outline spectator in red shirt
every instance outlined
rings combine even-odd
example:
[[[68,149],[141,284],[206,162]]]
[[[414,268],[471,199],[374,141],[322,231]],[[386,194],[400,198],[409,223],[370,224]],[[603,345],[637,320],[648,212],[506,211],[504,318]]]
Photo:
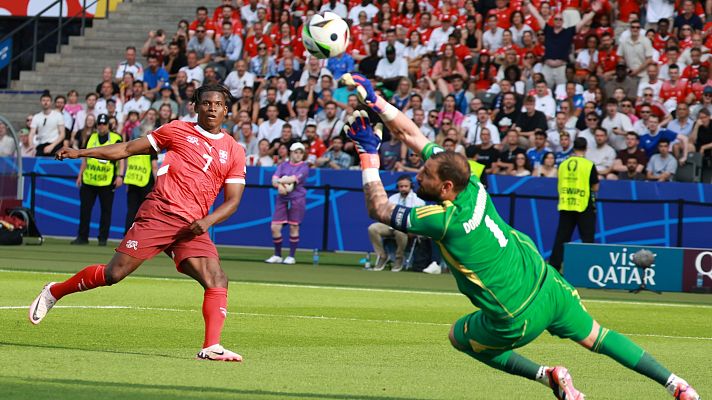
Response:
[[[418,25],[414,30],[420,34],[422,42],[425,45],[429,44],[428,43],[433,30],[431,26],[432,16],[429,12],[424,12],[420,17],[420,21]]]
[[[243,25],[241,20],[235,10],[231,5],[225,5],[219,8],[215,11],[223,11],[214,18],[213,20],[216,30],[216,41],[218,41],[223,34],[223,26],[224,22],[230,22],[232,25],[232,32],[230,33],[237,35],[242,39],[243,35]]]
[[[274,45],[268,35],[264,35],[261,22],[256,22],[253,26],[253,34],[247,37],[245,41],[244,54],[246,54],[250,57],[254,57],[257,56],[258,45],[263,43],[266,44],[268,53],[272,54]]]
[[[619,57],[617,53],[617,49],[613,46],[613,39],[611,35],[607,33],[603,33],[601,36],[601,43],[599,47],[598,56],[599,63],[598,66],[598,74],[602,76],[607,82],[615,78],[615,74],[616,68],[619,62]]]
[[[688,94],[687,87],[688,87],[686,79],[680,79],[680,68],[675,64],[669,65],[669,72],[670,80],[664,81],[660,91],[660,96],[667,110],[673,110],[678,103],[685,101]]]
[[[206,29],[206,33],[208,37],[212,39],[214,37],[216,30],[214,23],[208,17],[208,10],[205,6],[201,6],[196,9],[196,19],[190,24],[189,29],[189,37],[192,38],[195,34],[195,32],[198,26],[204,26]]]
[[[317,134],[317,124],[313,121],[308,122],[305,129],[305,135],[306,139],[305,143],[307,146],[307,160],[306,160],[310,167],[314,167],[317,159],[321,158],[327,149],[325,145],[321,139]]]
[[[508,6],[506,0],[495,0],[496,8],[492,9],[488,12],[488,16],[493,15],[497,17],[498,21],[497,26],[503,29],[509,29],[511,24],[510,19],[510,15],[512,11]]]

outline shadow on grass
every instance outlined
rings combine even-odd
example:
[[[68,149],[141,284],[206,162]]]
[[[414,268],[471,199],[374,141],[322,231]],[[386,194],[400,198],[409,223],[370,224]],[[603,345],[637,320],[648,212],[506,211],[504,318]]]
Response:
[[[73,399],[92,398],[139,398],[162,399],[191,398],[212,398],[217,397],[253,399],[281,398],[300,399],[330,399],[341,400],[352,399],[375,400],[422,400],[417,398],[355,394],[338,394],[260,390],[248,389],[243,390],[237,389],[184,386],[160,385],[112,382],[72,379],[54,379],[18,378],[0,377],[4,393],[12,398],[32,393],[41,395],[45,392],[53,393],[51,398],[56,399],[69,398]],[[91,397],[82,397],[87,393]]]
[[[31,348],[56,349],[61,350],[69,350],[86,352],[116,354],[144,356],[155,358],[157,357],[162,358],[184,360],[189,359],[189,357],[182,357],[162,354],[154,353],[147,353],[124,351],[101,349],[93,349],[53,345],[31,344],[4,342],[0,342],[0,346],[9,346]]]

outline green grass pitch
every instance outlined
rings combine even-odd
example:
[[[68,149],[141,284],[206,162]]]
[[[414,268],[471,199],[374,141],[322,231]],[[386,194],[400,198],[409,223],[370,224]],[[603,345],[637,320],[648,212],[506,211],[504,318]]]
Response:
[[[47,281],[62,280],[85,265],[109,261],[112,248],[70,247],[65,240],[51,240],[41,247],[0,247],[0,399],[482,399],[548,399],[554,397],[540,384],[495,371],[452,349],[446,337],[451,323],[473,309],[465,297],[457,293],[452,276],[364,271],[356,265],[360,255],[323,253],[320,266],[312,267],[310,253],[299,253],[297,266],[269,265],[260,262],[269,255],[267,250],[220,248],[224,267],[230,277],[229,314],[223,334],[223,344],[245,356],[242,364],[198,361],[193,359],[202,342],[201,287],[176,272],[170,260],[162,255],[142,266],[135,275],[115,286],[69,296],[37,327],[28,322],[26,308]],[[633,295],[619,291],[580,291],[588,309],[605,326],[626,333],[677,374],[691,382],[703,397],[712,395],[712,382],[709,365],[712,355],[712,296],[687,294]],[[546,333],[520,352],[536,361],[549,365],[563,364],[570,369],[578,388],[590,399],[670,399],[663,388],[608,359]]]

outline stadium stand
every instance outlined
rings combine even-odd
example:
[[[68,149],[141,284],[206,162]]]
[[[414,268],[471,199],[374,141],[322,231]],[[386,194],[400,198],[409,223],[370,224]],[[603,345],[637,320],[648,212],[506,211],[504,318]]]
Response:
[[[710,24],[698,24],[708,19],[698,1],[677,1],[670,16],[647,10],[648,20],[642,20],[638,2],[620,2],[617,14],[608,0],[583,2],[580,10],[570,1],[475,1],[471,0],[345,1],[202,1],[136,1],[121,4],[110,19],[97,21],[84,37],[73,37],[58,55],[48,55],[35,71],[23,72],[11,88],[22,90],[50,90],[53,96],[63,96],[67,143],[82,147],[86,120],[108,111],[114,130],[129,140],[173,119],[190,119],[195,117],[187,100],[197,86],[209,82],[225,82],[237,99],[227,128],[243,144],[245,131],[250,129],[248,155],[252,165],[276,164],[285,159],[289,140],[279,136],[286,121],[304,121],[293,127],[291,141],[304,141],[311,160],[322,160],[340,131],[345,116],[357,105],[353,91],[340,85],[337,78],[354,67],[372,78],[383,95],[413,118],[432,139],[488,165],[488,174],[526,175],[541,170],[543,157],[553,152],[557,166],[571,151],[561,146],[561,133],[568,135],[569,146],[578,135],[586,138],[602,178],[615,179],[625,166],[618,157],[628,148],[628,132],[635,132],[648,159],[656,153],[658,140],[667,137],[678,168],[674,180],[693,182],[710,181],[698,149],[711,141],[705,109],[712,111],[712,82],[709,78]],[[344,56],[323,61],[310,58],[301,42],[301,26],[312,14],[329,10],[350,19],[352,42]],[[16,122],[39,109],[36,96],[3,96],[0,109]],[[392,142],[382,148],[382,166],[401,170],[409,160],[405,147]],[[356,159],[352,145],[345,141],[340,168]],[[317,135],[307,135],[307,119],[317,124]],[[598,126],[607,132],[607,141],[593,138]],[[515,163],[519,151],[528,157],[514,168],[500,168]],[[516,146],[504,138],[513,129],[517,134]],[[490,132],[490,143],[482,144],[481,131]],[[255,144],[264,139],[270,143],[266,152]],[[327,168],[335,163],[312,163]],[[535,143],[535,137],[545,138],[545,143]],[[297,118],[299,108],[308,113]]]

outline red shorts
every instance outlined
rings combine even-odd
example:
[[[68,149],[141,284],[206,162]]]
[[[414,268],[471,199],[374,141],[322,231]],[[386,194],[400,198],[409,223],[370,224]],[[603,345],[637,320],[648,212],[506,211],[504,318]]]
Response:
[[[192,257],[219,258],[217,250],[207,233],[197,236],[189,230],[189,224],[184,220],[174,217],[170,217],[164,214],[153,214],[142,206],[136,220],[116,250],[117,251],[142,260],[147,260],[152,258],[163,251],[174,260],[177,270],[181,273],[180,263],[184,260]]]

